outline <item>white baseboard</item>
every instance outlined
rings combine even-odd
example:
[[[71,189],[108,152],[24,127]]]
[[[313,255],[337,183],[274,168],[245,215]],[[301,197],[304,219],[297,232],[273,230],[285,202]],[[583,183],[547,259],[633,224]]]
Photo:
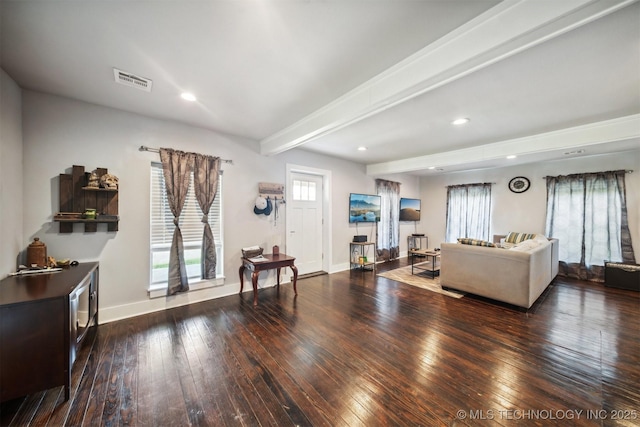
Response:
[[[99,324],[104,324],[137,316],[191,304],[234,295],[238,295],[240,287],[240,282],[219,286],[206,288],[182,293],[172,296],[158,297],[132,303],[115,306],[99,308]],[[258,289],[272,287],[276,285],[276,277],[269,277],[258,283]],[[250,278],[244,282],[244,286],[243,293],[249,292],[253,292]],[[288,279],[283,278],[280,283],[282,284],[291,283]]]
[[[341,264],[335,264],[331,266],[331,271],[329,271],[329,274],[336,273],[342,271],[344,271],[349,270],[350,266],[350,264],[348,263],[343,263]]]
[[[239,282],[219,286],[209,287],[202,289],[197,289],[171,296],[156,297],[141,301],[115,306],[99,308],[99,323],[104,324],[137,316],[178,307],[191,304],[238,294],[240,286]],[[270,274],[259,282],[259,289],[276,286],[276,281],[275,274]],[[350,270],[350,263],[332,264],[330,274]],[[245,278],[245,285],[242,293],[253,292],[250,279]],[[281,274],[281,284],[290,283],[290,274]]]

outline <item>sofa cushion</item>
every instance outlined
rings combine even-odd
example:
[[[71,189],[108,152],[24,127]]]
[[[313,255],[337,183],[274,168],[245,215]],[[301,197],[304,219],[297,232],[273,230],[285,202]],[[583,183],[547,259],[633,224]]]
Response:
[[[491,242],[486,241],[482,240],[467,238],[459,238],[457,239],[459,243],[468,245],[477,246],[492,247],[496,247],[494,246],[496,245]]]
[[[523,241],[514,245],[513,247],[509,248],[509,250],[513,251],[517,251],[528,252],[537,247],[541,245],[542,244],[538,241],[532,239],[528,239],[528,240]]]
[[[550,242],[550,240],[545,236],[540,234],[536,234],[533,240],[537,241],[541,244],[545,244]]]

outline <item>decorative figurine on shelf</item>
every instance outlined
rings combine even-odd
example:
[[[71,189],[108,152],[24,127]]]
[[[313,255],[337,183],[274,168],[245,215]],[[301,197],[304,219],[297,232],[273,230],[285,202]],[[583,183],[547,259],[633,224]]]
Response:
[[[93,171],[89,176],[87,186],[93,188],[99,188],[100,186],[100,182],[99,184],[100,179],[95,171]]]
[[[115,175],[107,173],[107,174],[102,175],[100,178],[100,186],[107,189],[116,190],[118,189],[118,179]]]
[[[97,216],[96,209],[92,209],[88,208],[84,211],[83,218],[88,219],[96,219]]]

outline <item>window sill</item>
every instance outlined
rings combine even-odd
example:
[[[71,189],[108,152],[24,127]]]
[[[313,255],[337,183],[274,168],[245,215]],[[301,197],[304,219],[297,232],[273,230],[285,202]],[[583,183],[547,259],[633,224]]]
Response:
[[[224,285],[224,276],[222,277],[218,277],[214,279],[208,280],[201,280],[194,282],[189,283],[189,292],[204,289],[216,287]],[[167,283],[151,285],[148,290],[148,295],[150,299],[165,297],[167,297]]]

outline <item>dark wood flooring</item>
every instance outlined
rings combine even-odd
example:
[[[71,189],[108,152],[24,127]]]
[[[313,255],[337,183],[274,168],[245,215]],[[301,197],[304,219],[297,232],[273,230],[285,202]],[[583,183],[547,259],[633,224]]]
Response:
[[[353,271],[300,279],[296,299],[291,284],[260,290],[259,306],[253,309],[251,292],[99,326],[84,346],[74,367],[71,399],[64,403],[62,387],[3,403],[0,407],[0,424],[11,426],[43,425],[234,426],[284,426],[587,425],[640,425],[640,293],[613,289],[597,284],[557,279],[528,313],[470,296],[456,299],[379,277],[370,272]],[[406,259],[385,264],[384,270],[407,264]]]

